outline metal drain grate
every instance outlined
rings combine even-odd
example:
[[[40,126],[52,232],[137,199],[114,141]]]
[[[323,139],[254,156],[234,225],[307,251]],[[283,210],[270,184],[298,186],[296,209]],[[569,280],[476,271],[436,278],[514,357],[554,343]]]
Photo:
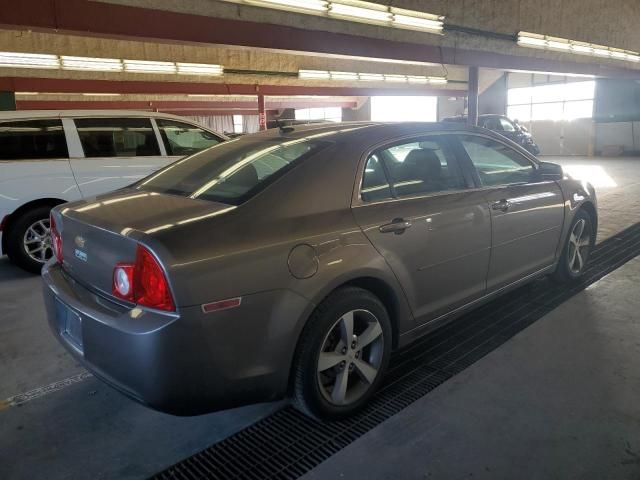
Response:
[[[365,410],[352,418],[340,422],[323,423],[310,419],[291,407],[286,407],[239,432],[154,476],[159,480],[230,479],[296,479],[336,453],[370,430],[486,355],[525,328],[586,287],[640,254],[640,224],[637,224],[601,243],[594,249],[589,266],[582,281],[576,284],[550,288],[549,280],[540,280],[501,297],[463,316],[394,354],[384,385]]]

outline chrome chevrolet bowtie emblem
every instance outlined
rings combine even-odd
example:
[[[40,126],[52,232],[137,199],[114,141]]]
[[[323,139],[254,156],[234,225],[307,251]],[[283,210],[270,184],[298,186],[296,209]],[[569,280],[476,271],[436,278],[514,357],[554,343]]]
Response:
[[[81,236],[76,236],[75,239],[75,244],[80,248],[84,248],[85,244],[85,239]]]

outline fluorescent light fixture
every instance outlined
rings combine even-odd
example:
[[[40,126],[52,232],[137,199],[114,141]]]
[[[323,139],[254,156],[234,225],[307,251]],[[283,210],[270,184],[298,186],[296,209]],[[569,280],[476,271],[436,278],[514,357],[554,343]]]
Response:
[[[331,79],[331,75],[329,71],[311,70],[299,70],[299,78],[302,79],[328,80]]]
[[[324,0],[244,0],[244,2],[234,2],[237,3],[245,3],[258,6],[276,8],[293,9],[301,11],[309,10],[313,12],[326,12],[328,8],[328,1]]]
[[[423,84],[447,84],[447,77],[396,74],[363,73],[334,71],[310,70],[299,70],[299,79],[316,80],[353,81],[380,82],[402,83]]]
[[[331,71],[330,74],[330,78],[333,80],[349,81],[350,80],[358,80],[359,78],[358,74],[353,72]]]
[[[223,75],[223,68],[221,65],[211,64],[189,63],[185,63],[177,62],[176,65],[178,74],[191,75],[216,76],[220,76]]]
[[[167,74],[173,74],[177,73],[177,67],[175,63],[171,62],[155,61],[133,60],[128,60],[123,60],[125,72],[140,73]]]
[[[16,92],[16,95],[21,96],[30,96],[39,95],[39,92]]]
[[[360,73],[357,78],[361,81],[374,81],[383,82],[384,80],[384,75],[382,74],[364,73]]]
[[[445,17],[424,12],[399,8],[361,0],[221,0],[229,3],[250,5],[268,8],[278,9],[334,18],[361,23],[365,23],[390,27],[431,33],[442,34],[444,26]]]
[[[0,67],[19,68],[57,69],[60,69],[60,61],[58,55],[10,52],[0,52]]]
[[[61,56],[61,65],[63,70],[92,71],[120,72],[124,69],[122,61],[123,60],[117,59],[70,56]]]
[[[582,55],[614,59],[623,61],[640,62],[640,53],[633,51],[626,50],[584,42],[561,38],[526,32],[519,32],[517,42],[519,46],[546,50],[561,51]]]
[[[337,2],[330,2],[328,14],[331,16],[335,16],[357,21],[362,22],[371,21],[384,23],[391,22],[393,17],[388,8],[382,5],[366,2],[361,2],[354,0],[353,1]]]
[[[399,83],[403,83],[407,82],[407,76],[405,75],[389,74],[385,74],[384,77],[385,81],[388,82]]]
[[[107,97],[114,97],[121,96],[121,94],[117,93],[82,93],[82,96],[88,96]]]

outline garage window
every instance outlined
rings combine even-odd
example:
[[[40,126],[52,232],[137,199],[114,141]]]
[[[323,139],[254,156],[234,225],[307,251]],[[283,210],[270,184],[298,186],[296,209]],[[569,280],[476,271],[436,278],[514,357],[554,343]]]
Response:
[[[59,119],[44,119],[42,120],[14,121],[0,123],[0,160],[47,159],[68,158],[67,144],[62,124]]]
[[[591,118],[593,114],[593,104],[595,92],[595,81],[587,81],[583,82],[553,83],[508,89],[508,104],[507,111],[509,117],[524,122],[542,120],[572,120],[580,118]]]
[[[146,118],[87,118],[74,120],[84,152],[85,157],[126,157],[149,156],[159,156],[160,152],[155,133],[152,127],[150,119]]]

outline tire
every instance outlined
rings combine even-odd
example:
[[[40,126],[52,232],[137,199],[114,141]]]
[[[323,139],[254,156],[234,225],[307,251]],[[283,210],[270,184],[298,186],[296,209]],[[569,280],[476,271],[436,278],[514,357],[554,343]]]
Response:
[[[333,420],[352,415],[362,408],[378,388],[388,364],[392,343],[392,330],[388,313],[380,300],[369,291],[355,287],[344,287],[331,294],[319,305],[309,319],[300,338],[293,365],[293,403],[300,411],[315,418]],[[344,339],[348,334],[349,318],[352,326],[352,343],[345,346]],[[344,385],[346,389],[340,389],[339,385]]]
[[[590,254],[595,242],[594,224],[589,214],[584,210],[579,210],[576,214],[571,224],[559,262],[553,275],[553,279],[559,282],[564,283],[579,280],[582,276],[587,266]],[[576,256],[575,251],[576,242],[581,245]],[[581,223],[585,227],[579,232]],[[575,239],[577,233],[580,233],[579,238]]]
[[[48,230],[49,222],[49,216],[52,206],[44,205],[23,212],[12,224],[7,234],[6,247],[9,258],[13,263],[27,271],[37,274],[39,274],[44,264],[53,254]],[[41,233],[42,242],[39,242],[32,234],[31,239],[33,245],[32,250],[42,246],[43,250],[30,255],[25,246],[25,240],[28,230],[33,226],[33,233]],[[44,251],[43,261],[38,261],[32,257],[37,256]]]

